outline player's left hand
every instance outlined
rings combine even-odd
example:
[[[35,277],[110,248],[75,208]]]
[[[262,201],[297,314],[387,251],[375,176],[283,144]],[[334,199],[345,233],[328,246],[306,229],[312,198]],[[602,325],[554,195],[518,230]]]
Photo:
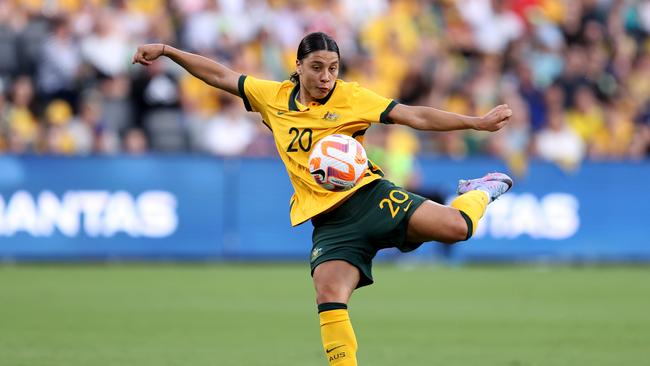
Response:
[[[477,130],[486,131],[497,131],[504,127],[508,123],[509,119],[512,115],[512,111],[507,104],[503,104],[495,107],[483,116],[479,118],[476,128]]]

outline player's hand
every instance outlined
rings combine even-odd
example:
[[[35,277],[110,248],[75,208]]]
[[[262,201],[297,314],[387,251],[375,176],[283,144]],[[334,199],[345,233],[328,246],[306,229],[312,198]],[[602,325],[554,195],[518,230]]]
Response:
[[[164,51],[165,45],[161,44],[146,44],[138,47],[132,59],[132,64],[139,63],[146,66],[151,65],[151,63],[162,55]]]
[[[512,111],[507,104],[503,104],[495,107],[479,119],[476,128],[477,130],[488,131],[498,131],[508,123],[509,119],[512,115]]]

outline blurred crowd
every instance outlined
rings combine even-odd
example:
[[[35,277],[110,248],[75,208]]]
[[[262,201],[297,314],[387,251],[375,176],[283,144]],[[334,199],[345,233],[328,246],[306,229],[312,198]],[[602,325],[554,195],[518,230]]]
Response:
[[[472,132],[424,133],[394,126],[370,129],[367,136],[370,154],[387,163],[395,176],[408,169],[415,154],[434,154],[456,158],[478,155],[499,157],[522,169],[530,157],[554,161],[569,168],[586,159],[645,159],[650,149],[650,2],[627,0],[310,0],[0,0],[0,152],[16,154],[137,154],[149,152],[196,152],[220,155],[275,156],[275,148],[270,134],[256,115],[245,112],[241,100],[203,84],[166,59],[147,67],[131,64],[131,57],[138,44],[160,42],[213,58],[238,71],[263,78],[285,80],[294,69],[297,44],[307,32],[322,31],[334,36],[342,52],[342,77],[406,104],[421,104],[465,114],[480,115],[499,103],[508,103],[515,112],[508,127],[496,134]]]

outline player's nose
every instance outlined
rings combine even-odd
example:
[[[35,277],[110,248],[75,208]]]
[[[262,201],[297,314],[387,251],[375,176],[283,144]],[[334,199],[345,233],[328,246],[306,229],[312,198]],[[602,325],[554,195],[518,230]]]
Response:
[[[325,72],[321,74],[320,82],[321,81],[323,83],[327,83],[331,80],[331,76],[329,72]]]

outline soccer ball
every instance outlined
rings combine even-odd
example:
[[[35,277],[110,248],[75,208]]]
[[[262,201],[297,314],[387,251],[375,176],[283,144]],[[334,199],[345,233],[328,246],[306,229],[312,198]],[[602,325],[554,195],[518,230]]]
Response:
[[[318,185],[327,190],[332,191],[346,191],[354,187],[363,177],[368,166],[368,162],[365,150],[359,142],[350,136],[339,134],[332,134],[318,141],[314,146],[309,158],[309,168],[312,176]]]

